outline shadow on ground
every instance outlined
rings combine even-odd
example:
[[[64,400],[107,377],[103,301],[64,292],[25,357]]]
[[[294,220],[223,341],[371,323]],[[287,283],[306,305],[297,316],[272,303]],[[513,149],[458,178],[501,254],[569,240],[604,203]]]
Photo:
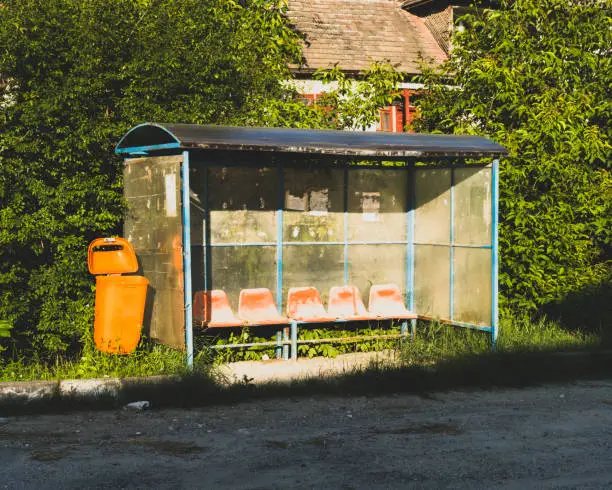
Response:
[[[599,379],[612,378],[612,351],[593,350],[572,352],[494,353],[467,356],[430,365],[392,366],[385,362],[334,376],[329,375],[287,382],[252,383],[249,379],[230,384],[212,371],[173,378],[157,378],[153,383],[142,379],[123,380],[119,391],[112,396],[83,397],[60,395],[39,402],[33,402],[26,405],[8,404],[0,405],[1,412],[5,415],[14,414],[60,412],[88,409],[115,409],[137,400],[148,400],[153,408],[173,407],[186,408],[210,405],[233,404],[263,398],[313,396],[373,396],[397,393],[410,393],[426,396],[434,392],[457,390],[486,390],[511,387],[519,388],[550,383],[564,383],[584,379]]]

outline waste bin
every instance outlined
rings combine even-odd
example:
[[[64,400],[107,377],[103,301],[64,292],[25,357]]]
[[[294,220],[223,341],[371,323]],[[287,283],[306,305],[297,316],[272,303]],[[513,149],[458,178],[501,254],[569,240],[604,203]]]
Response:
[[[98,238],[91,242],[88,249],[88,265],[90,273],[96,275],[96,285],[94,331],[94,340],[97,348],[103,352],[115,354],[130,354],[139,343],[144,314],[148,280],[142,276],[129,275],[125,276],[120,274],[137,272],[138,262],[133,248],[127,240],[117,237],[115,238]]]

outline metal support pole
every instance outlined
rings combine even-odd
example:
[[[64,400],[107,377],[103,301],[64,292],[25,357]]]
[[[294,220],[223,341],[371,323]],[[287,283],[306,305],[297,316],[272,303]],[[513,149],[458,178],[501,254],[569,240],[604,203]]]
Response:
[[[191,259],[191,236],[190,213],[190,193],[189,174],[190,170],[189,161],[189,151],[183,151],[182,178],[182,207],[183,229],[183,269],[184,291],[184,309],[186,356],[187,370],[193,370],[193,327],[192,304],[192,282]]]
[[[207,168],[204,169],[204,209],[205,207],[204,218],[203,240],[204,246],[204,290],[209,291],[213,290],[212,275],[212,262],[211,258],[212,254],[211,246],[211,228],[210,215],[209,182],[210,178],[209,176],[210,170]]]
[[[283,226],[284,190],[284,169],[282,163],[278,163],[277,170],[277,190],[276,241],[276,305],[279,312],[282,312],[282,292],[283,258]],[[276,355],[277,360],[281,358],[286,360],[288,357],[287,347],[283,344],[283,340],[286,340],[286,329],[282,329],[276,333],[277,344]]]
[[[277,175],[278,183],[277,210],[277,216],[276,223],[277,229],[276,252],[276,264],[277,268],[276,279],[276,304],[279,312],[283,311],[282,310],[283,266],[283,236],[284,218],[283,214],[284,202],[284,167],[281,161],[278,165],[278,171]]]
[[[413,165],[409,172],[409,187],[407,222],[407,250],[406,265],[407,303],[409,311],[414,312],[415,306],[415,225],[416,203],[416,171]],[[412,341],[416,336],[416,319],[411,320],[410,334]]]
[[[450,215],[449,228],[449,240],[450,244],[449,249],[449,264],[450,268],[449,275],[449,317],[452,321],[454,317],[454,245],[455,235],[454,231],[455,205],[455,186],[454,169],[450,168],[450,196],[449,211]]]
[[[349,174],[348,167],[344,167],[344,181],[343,196],[344,218],[344,279],[345,285],[349,285],[349,248],[348,244],[349,238],[349,224],[348,201],[348,178]]]
[[[492,173],[491,177],[492,181],[492,236],[492,269],[491,280],[492,302],[491,335],[492,349],[495,350],[497,341],[499,316],[498,307],[498,289],[499,245],[498,228],[499,220],[499,160],[495,159],[492,164]]]

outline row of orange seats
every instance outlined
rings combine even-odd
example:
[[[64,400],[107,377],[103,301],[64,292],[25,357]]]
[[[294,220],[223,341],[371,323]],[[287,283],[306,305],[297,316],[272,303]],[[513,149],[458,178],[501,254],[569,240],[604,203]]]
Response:
[[[414,319],[418,317],[406,308],[399,288],[395,283],[371,286],[369,297],[369,309],[365,307],[358,288],[352,285],[331,287],[327,312],[325,309],[318,291],[315,287],[294,287],[289,290],[287,302],[287,316],[283,316],[279,313],[270,290],[266,288],[246,289],[240,291],[237,317],[233,312],[226,293],[221,290],[199,291],[194,294],[193,311],[193,320],[210,328],[223,327],[234,327],[254,325],[273,325],[288,324],[294,321],[308,323],[320,323],[340,321],[352,321],[394,319]]]

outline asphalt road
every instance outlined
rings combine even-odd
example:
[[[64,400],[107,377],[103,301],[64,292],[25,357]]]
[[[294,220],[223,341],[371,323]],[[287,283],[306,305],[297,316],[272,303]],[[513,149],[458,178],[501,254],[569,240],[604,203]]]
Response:
[[[12,417],[0,424],[0,488],[89,488],[192,488],[215,489],[331,488],[336,489],[439,488],[552,488],[612,488],[612,381],[580,382],[523,389],[444,393],[426,397],[411,395],[367,397],[305,397],[259,400],[238,404],[187,410],[169,409],[137,412],[124,410]]]

